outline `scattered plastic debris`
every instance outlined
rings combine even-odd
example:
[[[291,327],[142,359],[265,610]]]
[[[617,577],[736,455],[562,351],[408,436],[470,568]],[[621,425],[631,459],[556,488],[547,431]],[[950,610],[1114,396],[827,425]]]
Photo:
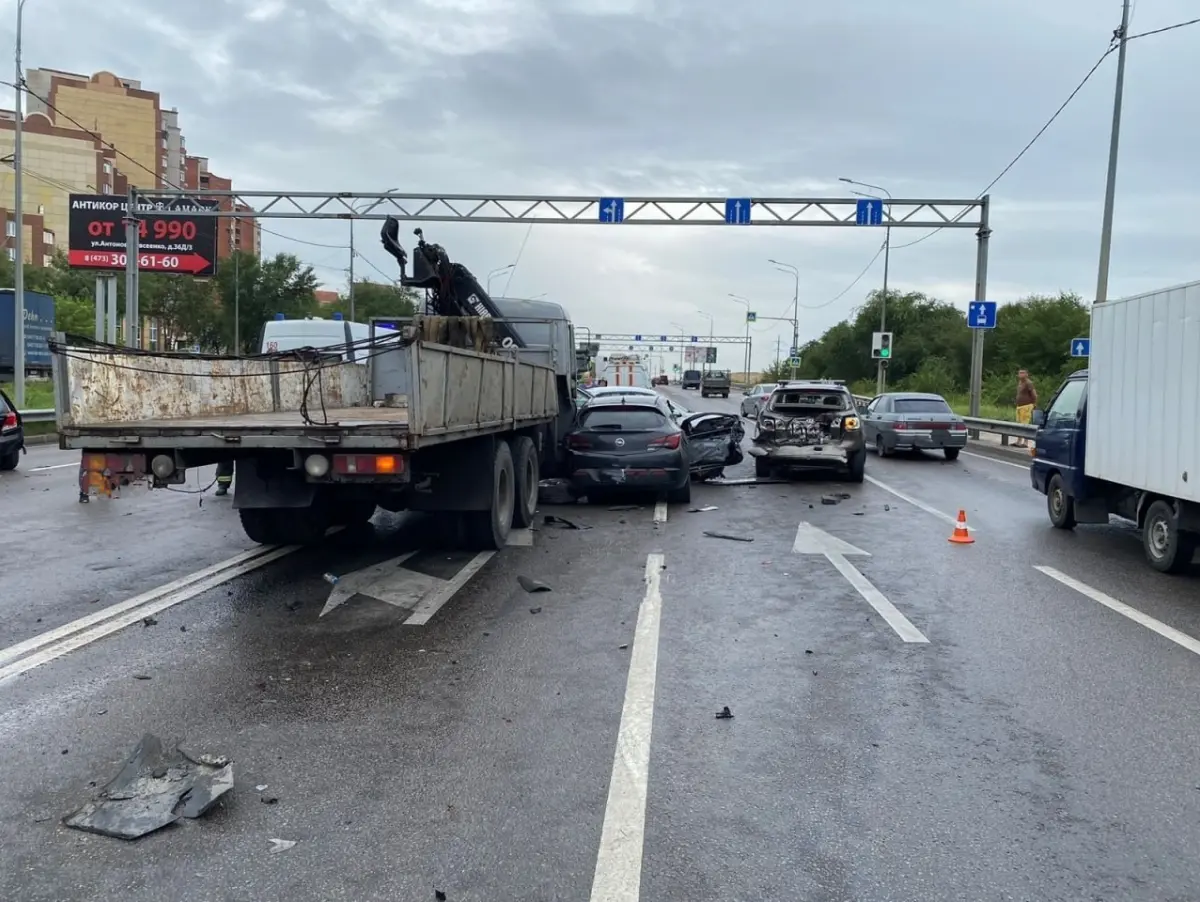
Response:
[[[531,614],[535,615],[542,612],[542,607],[534,607],[529,609]]]
[[[159,622],[155,617],[151,616],[146,616],[142,621],[143,627],[150,627],[158,624]]]
[[[133,677],[134,680],[144,681],[148,681],[152,679],[151,675],[143,674],[134,674]]]
[[[170,825],[182,817],[194,819],[206,814],[234,784],[231,764],[227,758],[216,756],[193,756],[179,748],[166,753],[158,736],[146,733],[117,776],[102,790],[99,798],[85,804],[62,820],[64,825],[82,831],[128,840],[136,839]]]
[[[719,509],[716,505],[709,505],[702,507],[691,508],[687,511],[690,513],[705,512],[715,511]]]
[[[270,849],[271,854],[289,850],[297,845],[296,841],[274,838],[268,839],[272,845]]]
[[[340,577],[330,572],[323,573],[323,579],[328,583],[332,585],[336,585],[340,582]]]
[[[820,500],[821,500],[822,505],[835,505],[839,504],[841,499],[835,495],[822,495]]]
[[[550,586],[542,582],[527,577],[519,574],[518,581],[524,590],[529,593],[548,592],[552,591]]]
[[[582,525],[566,518],[553,515],[545,515],[543,521],[546,526],[556,526],[567,529],[576,530],[592,529],[592,526]]]
[[[262,792],[268,789],[268,784],[260,784],[255,787],[256,791]]]
[[[715,718],[718,719],[733,719],[734,716],[729,707],[730,706],[724,706],[721,710],[716,713]]]
[[[703,535],[714,538],[748,543],[754,541],[753,537],[740,536],[712,531],[704,531]]]

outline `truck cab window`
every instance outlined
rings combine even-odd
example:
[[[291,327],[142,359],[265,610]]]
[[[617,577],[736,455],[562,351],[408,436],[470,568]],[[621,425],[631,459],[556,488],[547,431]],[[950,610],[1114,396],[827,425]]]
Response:
[[[1086,391],[1086,380],[1070,380],[1064,384],[1055,398],[1046,416],[1046,428],[1069,428],[1076,425]]]

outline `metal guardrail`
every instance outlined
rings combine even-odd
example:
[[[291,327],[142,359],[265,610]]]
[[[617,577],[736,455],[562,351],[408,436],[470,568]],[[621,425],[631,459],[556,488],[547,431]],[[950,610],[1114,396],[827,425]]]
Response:
[[[36,409],[19,411],[23,421],[27,423],[55,422],[56,418],[56,411],[53,409]]]
[[[981,433],[997,435],[1002,446],[1008,446],[1011,439],[1036,439],[1037,428],[1031,425],[1015,423],[1010,421],[964,416],[960,418],[967,424],[969,436],[974,439],[978,439]],[[855,404],[865,404],[870,402],[871,398],[866,396],[854,396]]]

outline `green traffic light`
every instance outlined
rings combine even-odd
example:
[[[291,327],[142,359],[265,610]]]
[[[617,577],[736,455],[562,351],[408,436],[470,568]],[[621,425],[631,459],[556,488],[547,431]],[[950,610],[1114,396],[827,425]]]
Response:
[[[879,354],[881,358],[890,358],[890,348],[881,348]]]

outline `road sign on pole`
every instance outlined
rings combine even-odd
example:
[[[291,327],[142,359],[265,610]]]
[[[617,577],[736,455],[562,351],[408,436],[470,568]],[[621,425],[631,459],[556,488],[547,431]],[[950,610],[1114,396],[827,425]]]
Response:
[[[634,341],[637,342],[641,342],[643,339],[641,334],[635,334],[634,337]]]
[[[786,361],[788,366],[795,368],[798,368],[801,364],[801,357],[797,356],[792,356]]]
[[[795,346],[791,346],[789,352],[789,358],[796,358],[799,354],[799,349]]]
[[[856,225],[880,225],[883,221],[883,211],[884,203],[882,199],[872,198],[866,198],[856,201]]]
[[[606,223],[620,223],[624,221],[624,199],[616,197],[603,197],[599,198],[598,209],[598,214],[599,222]]]
[[[699,337],[695,335],[691,335],[689,340],[693,343],[697,343],[699,341]]]
[[[746,315],[746,323],[756,323],[757,319],[757,313],[749,310]]]
[[[666,335],[660,335],[659,338],[660,343],[666,343],[668,339]]]
[[[1081,337],[1073,340],[1070,347],[1070,356],[1077,358],[1086,358],[1090,356],[1090,338]]]
[[[750,224],[752,203],[751,198],[726,198],[725,203],[725,223],[730,224]]]
[[[997,302],[983,301],[975,301],[968,304],[968,326],[972,329],[995,329],[997,324]]]

